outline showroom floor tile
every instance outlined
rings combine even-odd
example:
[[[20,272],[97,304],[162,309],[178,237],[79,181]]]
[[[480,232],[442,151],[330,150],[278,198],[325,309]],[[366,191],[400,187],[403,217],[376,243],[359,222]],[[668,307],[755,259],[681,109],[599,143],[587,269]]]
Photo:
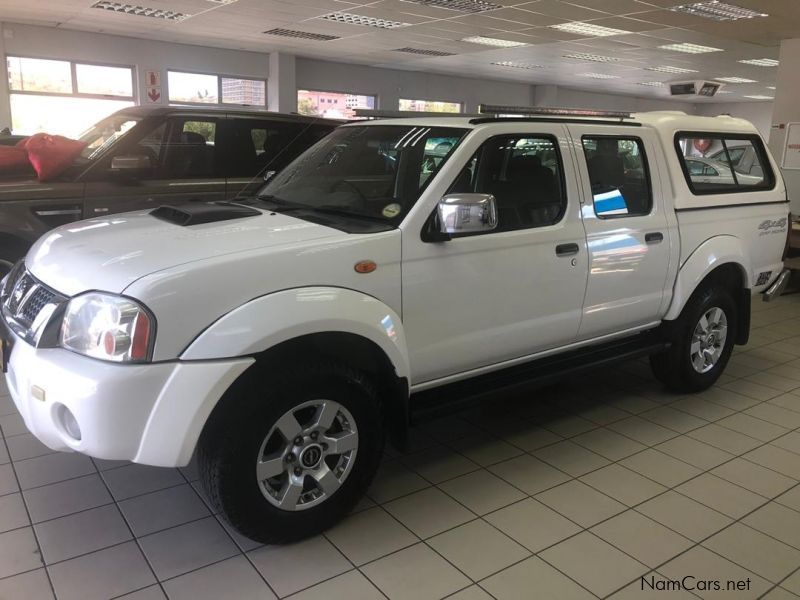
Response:
[[[742,598],[800,599],[800,295],[789,295],[772,304],[754,303],[751,344],[738,348],[720,384],[702,394],[683,396],[667,393],[650,375],[647,360],[627,363],[543,389],[518,391],[413,429],[408,453],[388,448],[376,480],[354,514],[324,534],[290,546],[263,546],[236,533],[211,510],[198,483],[196,468],[163,469],[51,452],[26,431],[3,386],[0,392],[0,599],[125,600],[314,599],[554,599]],[[720,580],[724,590],[658,591],[648,586],[688,575],[701,580]],[[735,591],[724,589],[729,580],[740,587]]]

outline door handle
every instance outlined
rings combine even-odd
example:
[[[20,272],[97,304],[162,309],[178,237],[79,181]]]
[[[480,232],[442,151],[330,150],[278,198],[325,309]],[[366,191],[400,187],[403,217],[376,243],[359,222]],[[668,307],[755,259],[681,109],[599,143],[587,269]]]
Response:
[[[577,254],[579,252],[579,248],[578,244],[574,243],[558,244],[555,250],[557,256],[569,256]]]
[[[664,237],[661,232],[653,232],[645,234],[645,242],[648,244],[655,244],[663,242]]]

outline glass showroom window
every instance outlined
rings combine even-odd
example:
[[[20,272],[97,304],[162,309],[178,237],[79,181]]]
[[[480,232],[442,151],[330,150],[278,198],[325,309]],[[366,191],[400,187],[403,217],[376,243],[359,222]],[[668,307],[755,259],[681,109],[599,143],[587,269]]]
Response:
[[[297,96],[298,102],[298,113],[303,115],[318,116],[336,119],[356,119],[354,109],[359,108],[372,109],[376,108],[376,95],[362,95],[343,92],[332,92],[305,90],[298,90]]]
[[[266,81],[261,79],[253,79],[173,71],[168,71],[169,101],[173,104],[230,104],[262,107],[266,107]]]
[[[463,112],[463,103],[432,100],[399,99],[399,110],[403,111],[426,112],[459,113]]]
[[[92,125],[115,111],[134,105],[133,68],[121,66],[101,65],[25,57],[7,56],[7,67],[12,116],[11,129],[16,134],[29,135],[40,131],[75,138]]]

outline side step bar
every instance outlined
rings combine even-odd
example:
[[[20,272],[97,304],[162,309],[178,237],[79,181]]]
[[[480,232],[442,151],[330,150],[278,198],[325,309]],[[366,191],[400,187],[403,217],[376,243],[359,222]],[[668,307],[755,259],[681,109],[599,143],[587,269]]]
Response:
[[[657,333],[649,332],[630,338],[584,348],[540,359],[464,380],[412,394],[410,400],[412,423],[444,415],[461,408],[475,404],[484,397],[523,386],[533,385],[542,386],[578,373],[660,352],[668,348],[669,344],[659,339]]]

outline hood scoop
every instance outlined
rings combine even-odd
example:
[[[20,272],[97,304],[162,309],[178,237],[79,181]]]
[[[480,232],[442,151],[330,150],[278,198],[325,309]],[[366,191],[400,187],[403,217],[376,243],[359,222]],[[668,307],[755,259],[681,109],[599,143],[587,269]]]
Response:
[[[227,202],[218,202],[214,203],[193,203],[177,207],[165,205],[151,211],[150,215],[161,220],[180,226],[189,226],[241,218],[259,216],[262,212],[253,208]]]

